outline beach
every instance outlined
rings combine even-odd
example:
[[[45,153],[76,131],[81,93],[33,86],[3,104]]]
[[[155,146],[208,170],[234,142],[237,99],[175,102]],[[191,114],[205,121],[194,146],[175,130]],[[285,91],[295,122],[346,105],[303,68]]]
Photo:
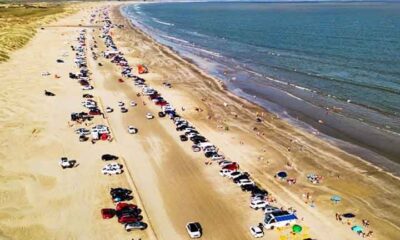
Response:
[[[120,12],[121,3],[83,3],[79,12],[46,25],[22,48],[11,53],[8,61],[0,64],[0,118],[1,178],[0,239],[189,239],[185,227],[186,222],[199,221],[204,230],[202,239],[251,239],[249,227],[263,221],[262,211],[249,208],[249,196],[229,180],[220,176],[218,163],[214,162],[210,165],[203,154],[192,152],[190,142],[181,142],[174,126],[168,118],[158,118],[160,107],[156,106],[145,96],[137,96],[139,91],[130,79],[121,77],[120,68],[100,55],[107,49],[100,35],[103,25],[101,12],[96,13],[95,22],[90,22],[90,15],[97,9],[108,9],[112,23],[124,27],[112,29],[112,38],[138,76],[135,65],[144,64],[150,72],[140,76],[174,106],[179,114],[190,122],[230,160],[238,162],[241,170],[249,173],[257,184],[267,190],[275,198],[277,207],[294,208],[304,231],[301,236],[319,239],[354,239],[362,238],[350,229],[354,225],[362,225],[361,220],[368,219],[373,233],[372,239],[396,239],[400,233],[399,179],[355,156],[347,153],[323,140],[292,125],[258,106],[240,98],[227,91],[219,80],[210,76],[168,48],[159,44],[123,17]],[[134,201],[142,210],[143,220],[149,224],[146,230],[127,233],[115,219],[102,220],[100,209],[113,206],[108,193],[110,188],[118,186],[133,190]],[[70,113],[82,111],[82,93],[92,93],[103,112],[108,105],[116,110],[94,118],[95,123],[109,125],[113,141],[79,142],[74,130],[82,125],[70,123]],[[90,75],[93,90],[85,92],[68,74],[77,70],[71,46],[77,45],[76,39],[82,29],[86,29],[87,46],[98,45],[93,51],[100,56],[95,60],[91,58],[91,50],[87,50]],[[99,157],[106,152],[120,157],[118,162],[124,165],[124,173],[116,176],[104,176],[100,171],[104,164]],[[265,239],[290,239],[291,227],[265,231]],[[62,170],[57,162],[63,155],[76,160],[79,164],[76,168]],[[297,182],[291,185],[273,177],[279,171],[284,171]],[[128,107],[128,113],[118,111],[118,101],[138,103],[136,107]],[[323,176],[323,181],[318,184],[309,183],[306,176],[311,173]],[[357,217],[347,220],[337,221],[334,213],[353,213]],[[135,136],[127,133],[127,125],[134,125],[139,131]],[[335,205],[330,199],[337,194],[342,200]],[[45,89],[57,95],[49,98],[43,94]],[[150,120],[145,117],[149,111],[156,117]],[[171,88],[165,87],[164,81],[172,84]],[[43,76],[42,72],[50,72],[49,76]],[[61,58],[63,63],[55,62]]]

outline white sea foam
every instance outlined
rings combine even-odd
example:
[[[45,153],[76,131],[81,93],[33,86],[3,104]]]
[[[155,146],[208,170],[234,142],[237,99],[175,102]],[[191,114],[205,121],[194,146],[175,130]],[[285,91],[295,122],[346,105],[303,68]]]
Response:
[[[175,24],[166,22],[160,21],[160,20],[156,18],[152,18],[153,21],[158,23],[161,24],[169,26],[175,26],[173,25]]]

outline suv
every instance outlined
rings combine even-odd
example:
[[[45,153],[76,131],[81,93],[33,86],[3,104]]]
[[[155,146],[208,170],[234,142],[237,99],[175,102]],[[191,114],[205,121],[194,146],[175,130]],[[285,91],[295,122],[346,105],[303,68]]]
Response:
[[[124,226],[125,230],[129,232],[133,230],[139,229],[140,230],[145,230],[147,228],[147,224],[143,222],[135,222],[131,223],[126,223]]]
[[[191,222],[187,224],[186,227],[188,233],[191,238],[200,238],[202,234],[202,230],[201,225],[197,222]]]

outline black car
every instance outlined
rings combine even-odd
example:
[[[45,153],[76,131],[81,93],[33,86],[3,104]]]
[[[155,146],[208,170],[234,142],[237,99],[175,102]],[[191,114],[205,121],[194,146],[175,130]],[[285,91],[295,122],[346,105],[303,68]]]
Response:
[[[206,138],[200,135],[197,135],[190,138],[191,141],[199,141],[197,140],[205,141],[206,139]]]
[[[109,154],[106,154],[102,155],[101,159],[104,161],[118,160],[118,156],[113,155]]]
[[[241,187],[242,191],[251,192],[257,188],[255,185],[242,185]]]
[[[212,151],[208,152],[205,152],[204,154],[206,158],[209,158],[215,154],[218,154],[214,151],[210,152]]]
[[[240,182],[240,181],[245,179],[249,179],[249,176],[248,176],[244,174],[234,179],[233,182],[236,183]]]
[[[121,112],[124,113],[128,112],[128,109],[124,107],[121,107]]]
[[[252,189],[252,196],[260,195],[262,196],[266,196],[268,195],[268,191],[267,191],[256,186]]]
[[[183,143],[183,141],[187,141],[189,139],[184,135],[180,135],[180,139]]]
[[[113,194],[121,193],[124,194],[128,194],[128,195],[132,193],[132,191],[128,189],[124,188],[120,188],[121,187],[117,188],[111,188],[110,192],[111,196]]]
[[[89,94],[83,94],[82,97],[85,98],[93,98],[93,95]]]
[[[196,146],[197,144],[207,142],[207,140],[200,139],[194,139],[196,140],[191,140]]]
[[[114,193],[116,194],[111,194],[112,199],[114,202],[129,201],[133,199],[134,197],[128,194]]]
[[[133,208],[126,208],[128,209],[119,210],[121,211],[116,211],[116,216],[119,218],[124,215],[132,215],[136,217],[140,216],[141,210],[142,209],[137,208],[131,209]]]
[[[178,131],[182,131],[188,127],[188,125],[181,125],[175,129]]]
[[[185,132],[186,137],[187,136],[191,133],[197,134],[198,137],[200,133],[196,130],[190,130],[192,131]]]
[[[165,117],[165,113],[161,111],[157,113],[159,114],[158,115],[160,118]]]

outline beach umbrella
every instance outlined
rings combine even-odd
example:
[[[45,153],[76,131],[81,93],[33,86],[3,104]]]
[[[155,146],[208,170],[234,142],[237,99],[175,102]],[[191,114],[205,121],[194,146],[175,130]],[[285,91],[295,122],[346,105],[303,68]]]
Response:
[[[346,213],[341,215],[343,216],[341,217],[348,218],[353,218],[356,216],[352,213]]]
[[[292,230],[294,233],[300,233],[302,231],[302,227],[301,226],[296,224],[297,225],[293,225]]]
[[[283,171],[279,172],[278,171],[277,176],[280,178],[286,178],[287,177],[287,173]]]
[[[356,225],[352,227],[351,230],[358,233],[361,232],[363,232],[363,228],[361,226],[357,225]]]
[[[334,203],[340,202],[342,198],[341,197],[337,195],[333,195],[331,198],[331,201],[336,202]]]

